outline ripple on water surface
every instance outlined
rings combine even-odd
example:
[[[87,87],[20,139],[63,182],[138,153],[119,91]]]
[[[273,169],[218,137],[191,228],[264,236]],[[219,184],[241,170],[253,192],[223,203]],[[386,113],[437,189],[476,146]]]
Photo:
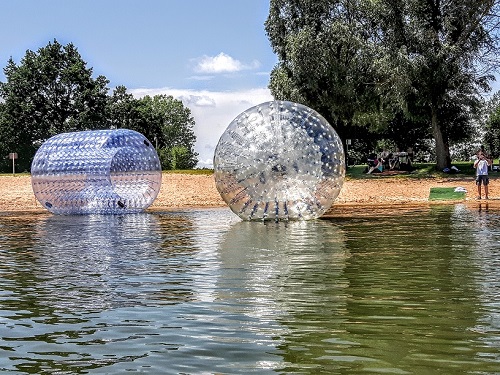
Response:
[[[113,374],[131,371],[146,373],[304,373],[491,374],[500,372],[500,273],[500,212],[457,205],[403,210],[345,211],[327,220],[280,223],[242,222],[227,209],[189,210],[118,216],[0,216],[0,370],[4,373],[70,373]]]

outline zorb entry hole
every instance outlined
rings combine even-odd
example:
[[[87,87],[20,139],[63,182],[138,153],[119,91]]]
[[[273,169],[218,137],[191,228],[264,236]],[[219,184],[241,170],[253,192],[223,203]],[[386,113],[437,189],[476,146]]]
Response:
[[[261,104],[244,111],[231,122],[219,140],[214,157],[214,172],[217,189],[232,211],[244,220],[305,220],[319,217],[331,206],[340,192],[345,176],[345,162],[342,142],[333,128],[321,115],[309,107],[296,103],[284,101],[273,101]]]

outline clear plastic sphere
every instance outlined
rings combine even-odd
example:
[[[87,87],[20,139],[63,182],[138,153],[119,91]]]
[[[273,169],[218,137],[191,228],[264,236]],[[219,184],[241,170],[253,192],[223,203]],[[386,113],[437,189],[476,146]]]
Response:
[[[312,109],[300,104],[284,101],[271,101],[249,108],[234,119],[222,135],[215,150],[214,161],[214,170],[216,186],[223,199],[236,214],[244,220],[305,220],[319,217],[330,208],[342,187],[345,175],[345,161],[342,143],[336,132],[322,116]]]
[[[34,193],[38,201],[52,213],[63,214],[105,214],[134,213],[142,211],[152,204],[159,192],[161,184],[161,165],[155,149],[149,141],[140,133],[126,129],[116,129],[63,133],[50,138],[38,149],[31,166],[31,180]]]

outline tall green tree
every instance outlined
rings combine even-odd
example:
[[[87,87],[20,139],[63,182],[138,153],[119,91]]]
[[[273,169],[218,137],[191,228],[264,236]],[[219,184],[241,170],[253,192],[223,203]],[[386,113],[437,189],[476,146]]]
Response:
[[[480,94],[487,88],[492,77],[487,70],[498,67],[498,41],[496,34],[497,1],[490,0],[271,0],[269,16],[266,22],[266,30],[271,44],[279,59],[278,65],[273,69],[269,86],[275,98],[297,101],[318,109],[344,138],[362,138],[369,134],[385,134],[396,124],[403,135],[418,127],[423,138],[434,137],[438,167],[443,168],[450,165],[449,141],[462,140],[471,134],[471,122],[478,113],[481,103]],[[397,134],[391,134],[395,141],[404,143]]]
[[[195,122],[191,115],[190,109],[184,106],[182,102],[166,95],[145,96],[139,99],[134,98],[132,94],[128,93],[124,86],[118,86],[114,91],[112,96],[108,97],[107,117],[109,128],[128,128],[141,132],[155,145],[161,160],[163,169],[190,169],[196,166],[198,154],[193,150],[196,137],[193,130]]]
[[[495,159],[500,156],[500,92],[497,92],[488,102],[485,108],[484,127],[480,127],[484,134],[481,134],[483,144]]]
[[[116,129],[117,128],[129,128],[133,127],[133,124],[141,120],[137,108],[138,101],[134,98],[132,94],[127,92],[127,88],[122,85],[115,88],[112,95],[108,96],[106,111],[107,127]]]
[[[272,71],[269,86],[275,99],[296,101],[316,109],[333,125],[342,138],[362,138],[368,135],[367,125],[375,129],[391,115],[386,106],[391,102],[384,102],[378,92],[379,88],[375,83],[379,80],[377,68],[373,63],[378,57],[378,49],[370,34],[370,22],[369,15],[361,1],[305,0],[271,0],[269,15],[265,24],[266,31],[274,51],[280,60]]]
[[[0,82],[0,155],[4,157],[11,152],[17,152],[19,156],[18,165],[22,170],[29,170],[33,156],[38,148],[46,139],[61,132],[110,128],[127,128],[139,131],[154,143],[162,159],[162,164],[165,169],[176,168],[193,168],[198,161],[194,146],[196,139],[193,128],[195,123],[188,108],[184,107],[182,102],[170,96],[160,95],[135,99],[124,86],[116,87],[112,95],[108,96],[107,80],[104,76],[92,77],[92,68],[88,68],[75,47],[71,44],[63,46],[55,40],[36,52],[28,50],[18,66],[11,58],[4,70],[7,82]]]
[[[402,98],[409,115],[418,111],[426,117],[435,142],[437,166],[440,169],[450,166],[450,142],[463,140],[471,134],[473,121],[479,114],[482,102],[481,95],[489,89],[488,82],[492,80],[492,69],[498,68],[498,50],[497,26],[495,18],[499,17],[497,0],[381,0],[373,3],[378,7],[377,14],[381,43],[386,50],[388,71],[394,72],[405,78],[403,85],[393,85]],[[388,82],[402,82],[398,76]]]
[[[157,148],[164,169],[190,169],[196,166],[198,154],[194,150],[194,145],[196,138],[194,131],[195,120],[192,116],[189,108],[185,107],[181,101],[167,95],[158,95],[152,96],[146,95],[135,102],[135,111],[137,111],[137,122],[130,124],[130,128],[138,131],[144,134]]]
[[[100,75],[95,80],[92,76],[92,69],[88,68],[73,44],[63,46],[55,40],[36,52],[28,50],[18,66],[11,58],[4,70],[7,82],[0,82],[0,96],[3,100],[2,119],[0,123],[0,146],[3,153],[14,151],[18,153],[20,158],[19,163],[22,169],[28,169],[35,152],[41,143],[50,137],[61,132],[105,127],[105,115],[107,88],[108,80]]]

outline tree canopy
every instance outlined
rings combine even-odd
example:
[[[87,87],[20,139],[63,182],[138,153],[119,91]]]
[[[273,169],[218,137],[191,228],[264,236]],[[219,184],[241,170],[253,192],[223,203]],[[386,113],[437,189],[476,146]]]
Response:
[[[484,121],[484,127],[482,127],[482,138],[483,144],[487,149],[491,156],[496,157],[500,156],[500,92],[494,95],[488,102],[486,108],[486,113]]]
[[[64,46],[55,41],[36,52],[28,51],[18,67],[11,58],[4,70],[8,82],[0,82],[0,95],[3,99],[0,138],[0,148],[4,155],[10,151],[15,151],[21,156],[32,155],[44,140],[60,132],[80,130],[95,127],[105,115],[106,97],[108,80],[102,76],[92,79],[92,69],[88,68],[75,47],[71,44]],[[19,161],[23,169],[29,169],[30,159],[23,158]]]
[[[414,133],[421,139],[434,138],[438,169],[450,165],[450,143],[466,139],[472,132],[472,120],[477,117],[482,102],[481,94],[488,89],[488,82],[493,79],[491,74],[498,66],[497,1],[489,0],[376,0],[271,0],[269,16],[266,22],[266,32],[280,61],[271,74],[270,89],[277,98],[298,101],[317,109],[334,125],[342,138],[362,138],[389,136],[399,145],[414,141],[408,138],[408,134]],[[391,134],[393,127],[400,129],[397,133]]]
[[[155,143],[159,152],[162,163],[168,169],[186,169],[193,168],[197,163],[197,153],[194,152],[193,147],[196,137],[193,129],[195,122],[191,115],[189,108],[184,107],[181,101],[174,99],[172,96],[162,95],[149,96],[147,95],[137,101],[135,107],[139,117],[138,121],[132,127],[146,135],[151,141]]]
[[[275,99],[296,101],[314,107],[334,126],[343,139],[362,135],[359,126],[366,126],[369,121],[372,126],[377,126],[379,117],[384,114],[375,83],[378,74],[373,62],[377,55],[365,26],[367,19],[357,4],[345,1],[344,4],[326,0],[271,0],[270,13],[265,25],[271,44],[279,59],[279,63],[271,72],[270,89]]]
[[[181,102],[165,95],[135,99],[124,86],[119,86],[109,95],[108,80],[101,75],[93,79],[93,69],[88,67],[73,44],[62,45],[55,40],[36,52],[28,50],[18,65],[10,58],[4,70],[6,82],[0,82],[0,155],[4,156],[16,151],[19,155],[18,170],[29,170],[33,156],[40,145],[51,136],[62,132],[122,127],[140,131],[158,147],[164,169],[177,168],[193,168],[198,162],[194,147],[195,137],[193,129],[195,120],[190,116],[190,110],[184,107]]]
[[[108,102],[108,123],[112,128],[124,127],[138,131],[147,137],[155,146],[158,152],[164,169],[190,169],[196,166],[198,154],[194,150],[194,145],[196,138],[194,131],[195,122],[190,109],[184,106],[181,101],[166,95],[145,96],[137,100],[127,92],[125,86],[119,86],[114,91]]]

